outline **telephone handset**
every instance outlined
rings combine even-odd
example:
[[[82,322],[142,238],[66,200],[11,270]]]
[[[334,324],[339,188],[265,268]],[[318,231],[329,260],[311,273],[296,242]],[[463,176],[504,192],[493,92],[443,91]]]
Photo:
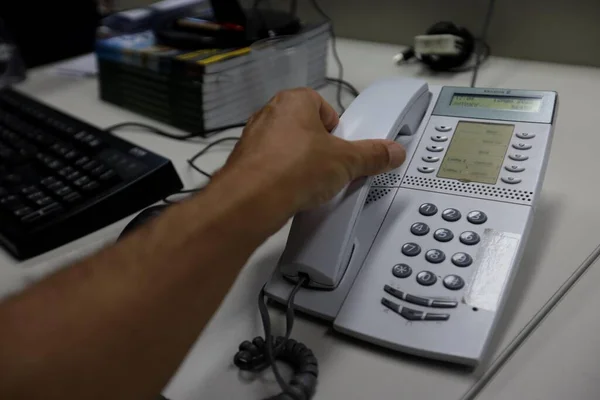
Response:
[[[286,246],[279,263],[281,272],[286,278],[294,280],[303,274],[309,277],[309,286],[322,289],[333,289],[337,287],[351,259],[356,246],[360,246],[356,239],[355,230],[373,179],[364,177],[350,183],[331,200],[317,209],[299,213],[294,218]],[[331,133],[336,136],[348,140],[375,139],[394,139],[399,135],[412,135],[416,132],[429,105],[431,96],[426,82],[421,80],[400,78],[375,83],[358,96],[342,116],[338,125]]]

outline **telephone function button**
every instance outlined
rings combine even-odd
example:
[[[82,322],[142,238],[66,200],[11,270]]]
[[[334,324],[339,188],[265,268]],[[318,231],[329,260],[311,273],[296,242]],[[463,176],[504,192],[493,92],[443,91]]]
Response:
[[[448,138],[447,136],[439,135],[433,135],[435,136],[431,136],[431,140],[435,142],[445,142],[449,139]]]
[[[486,214],[481,211],[477,210],[468,213],[467,218],[467,219],[470,223],[477,224],[482,224],[486,222],[487,218]]]
[[[445,255],[441,250],[437,249],[431,249],[426,252],[425,257],[427,261],[431,263],[438,264],[444,261],[446,257],[445,256]]]
[[[433,300],[431,304],[431,307],[436,308],[455,308],[459,305],[457,301],[445,300]]]
[[[408,294],[406,294],[404,298],[404,300],[408,302],[416,305],[425,306],[429,306],[430,300],[425,298],[420,297]]]
[[[461,217],[461,213],[457,210],[453,208],[447,208],[449,209],[445,209],[442,213],[442,218],[447,221],[449,222],[453,222],[458,221]]]
[[[428,146],[427,145],[426,149],[431,152],[442,152],[444,149],[444,147],[432,145]]]
[[[480,239],[479,235],[476,233],[472,231],[466,231],[460,234],[459,238],[460,242],[466,245],[474,245],[478,243],[479,243]]]
[[[412,257],[416,256],[421,253],[421,248],[418,244],[411,242],[403,245],[401,249],[402,253],[407,256]]]
[[[402,263],[401,264],[397,264],[393,266],[392,270],[392,274],[397,278],[403,279],[409,277],[412,273],[412,269],[409,265]]]
[[[439,157],[433,156],[424,156],[423,155],[422,160],[429,163],[434,163],[439,161]]]
[[[451,258],[452,263],[456,266],[461,267],[467,267],[471,265],[473,261],[472,257],[468,254],[463,252],[459,252],[454,254]]]
[[[515,177],[511,176],[507,176],[505,177],[501,177],[501,179],[504,183],[511,184],[517,184],[521,182],[522,180],[522,179]]]
[[[438,209],[434,204],[430,203],[424,203],[419,207],[419,211],[421,215],[428,216],[432,216],[436,214],[438,210]]]
[[[382,298],[381,301],[382,304],[393,311],[397,313],[401,312],[400,311],[400,305],[391,301],[386,298]]]
[[[517,161],[524,161],[528,159],[529,157],[525,155],[517,153],[513,153],[515,154],[509,154],[509,158],[512,160]]]
[[[452,130],[452,126],[442,125],[437,125],[439,126],[435,126],[435,130],[439,131],[440,132],[448,132]]]
[[[465,283],[464,282],[464,281],[460,276],[456,275],[448,275],[443,279],[443,283],[445,287],[451,290],[459,290],[463,288]]]
[[[516,137],[520,138],[521,139],[531,139],[535,137],[535,134],[527,132],[519,132],[521,133],[516,133]]]
[[[523,143],[515,143],[511,146],[514,148],[518,150],[528,150],[532,148],[532,146],[531,144]]]
[[[430,286],[436,283],[437,279],[436,275],[429,271],[422,271],[417,274],[417,275],[416,279],[418,283],[424,286]]]
[[[431,173],[436,170],[435,169],[431,167],[425,166],[421,166],[417,168],[419,172],[424,173]]]
[[[401,300],[404,298],[404,294],[403,292],[392,287],[388,285],[385,285],[384,287],[384,291],[389,294]]]
[[[417,310],[411,309],[407,307],[402,307],[402,309],[400,313],[401,316],[410,321],[422,320],[424,316],[425,313],[422,312]]]
[[[525,169],[525,168],[519,165],[506,165],[504,169],[510,172],[517,173],[523,172]]]
[[[426,313],[424,319],[426,321],[446,321],[448,320],[450,316],[449,314],[435,313]]]
[[[411,233],[418,236],[423,236],[429,233],[430,229],[428,225],[424,223],[420,222],[417,222],[412,225],[410,229]]]
[[[449,229],[442,228],[438,229],[434,232],[434,238],[438,241],[442,242],[446,242],[450,241],[454,238],[454,234]]]

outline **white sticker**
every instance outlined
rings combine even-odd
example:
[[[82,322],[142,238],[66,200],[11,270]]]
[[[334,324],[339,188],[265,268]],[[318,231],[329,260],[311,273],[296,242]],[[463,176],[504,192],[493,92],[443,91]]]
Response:
[[[510,274],[520,241],[521,235],[512,233],[501,232],[490,229],[486,229],[483,235],[480,247],[475,259],[475,271],[464,298],[465,303],[469,305],[483,310],[496,311],[502,294]]]

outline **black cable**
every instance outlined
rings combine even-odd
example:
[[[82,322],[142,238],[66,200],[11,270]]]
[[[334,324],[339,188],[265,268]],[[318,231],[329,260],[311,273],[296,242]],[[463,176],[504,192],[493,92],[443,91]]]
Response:
[[[486,43],[477,40],[477,46],[479,46],[482,48],[479,51],[481,56],[480,65],[482,65],[489,57],[491,53],[491,47]],[[476,62],[469,65],[462,67],[453,68],[448,72],[459,73],[473,71],[478,67]]]
[[[327,20],[330,25],[329,30],[330,30],[332,49],[333,56],[335,60],[338,67],[338,84],[336,99],[342,113],[345,112],[345,108],[342,102],[341,96],[342,90],[342,84],[339,82],[343,81],[343,77],[344,71],[342,62],[337,51],[336,37],[333,25],[332,19],[325,13],[316,0],[311,0],[311,2],[316,11],[325,19]]]
[[[245,122],[226,125],[216,128],[205,130],[200,132],[190,133],[182,135],[174,134],[144,123],[134,122],[123,122],[105,128],[104,131],[111,132],[124,127],[137,127],[145,129],[155,134],[172,139],[183,141],[198,137],[204,137],[207,135],[235,128],[243,127],[247,124]]]
[[[266,303],[265,284],[260,291],[258,299],[258,305],[265,336],[254,338],[252,342],[245,341],[239,345],[239,349],[234,358],[234,364],[243,370],[254,371],[261,371],[267,368],[271,367],[278,383],[284,392],[269,399],[280,400],[288,399],[303,400],[311,398],[314,393],[318,376],[318,364],[313,352],[304,345],[290,338],[294,322],[294,299],[300,289],[309,278],[302,276],[291,291],[287,301],[286,310],[286,335],[273,338],[271,330],[271,322]],[[294,370],[294,376],[289,383],[284,380],[276,364],[277,359],[291,364]]]
[[[197,159],[203,155],[211,148],[221,143],[228,141],[237,141],[240,139],[237,137],[225,137],[227,138],[222,138],[211,143],[202,149],[186,161],[193,169],[210,179],[212,178],[212,174],[205,171],[196,166],[194,163]]]
[[[495,4],[495,0],[490,0],[487,10],[482,29],[481,35],[479,39],[481,43],[485,44],[487,36],[488,29],[492,18]],[[483,51],[479,51],[481,52],[477,52],[477,57],[476,62],[471,81],[471,87],[475,87],[476,82],[480,65],[481,65]],[[489,45],[488,50],[489,52]]]
[[[336,78],[331,77],[327,77],[326,80],[330,83],[336,84],[340,84],[344,87],[355,97],[356,97],[360,94],[358,90],[351,84],[347,81]]]

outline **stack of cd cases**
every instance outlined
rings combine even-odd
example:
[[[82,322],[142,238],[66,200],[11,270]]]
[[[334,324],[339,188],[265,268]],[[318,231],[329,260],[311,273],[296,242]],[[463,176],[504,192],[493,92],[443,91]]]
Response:
[[[186,131],[196,133],[246,121],[264,102],[260,85],[259,73],[253,65],[249,47],[234,49],[204,49],[196,51],[182,50],[166,47],[157,43],[152,31],[146,31],[98,40],[96,47],[99,71],[99,90],[101,99],[124,108]],[[302,38],[298,42],[306,46],[308,57],[308,86],[318,88],[326,84],[327,54],[330,37],[330,23],[306,24],[298,34]]]

